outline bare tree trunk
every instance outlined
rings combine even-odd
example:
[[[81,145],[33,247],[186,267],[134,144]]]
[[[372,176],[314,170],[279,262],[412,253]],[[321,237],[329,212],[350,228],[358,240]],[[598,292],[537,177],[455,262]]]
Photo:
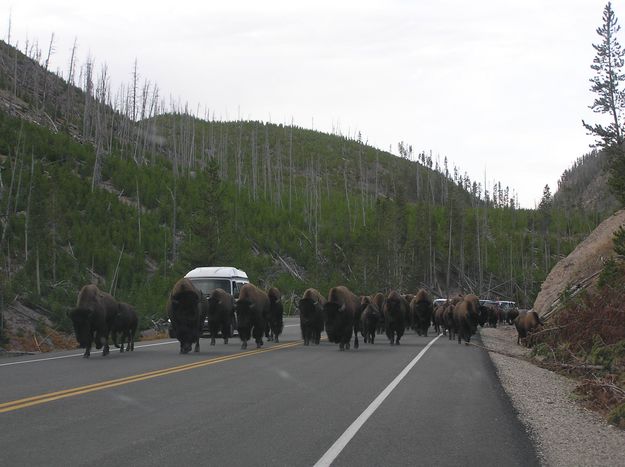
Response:
[[[170,192],[172,198],[173,204],[173,208],[172,231],[172,263],[175,263],[177,258],[176,245],[176,211],[177,209],[176,204],[176,200],[177,184],[174,178],[174,188],[173,192],[169,187],[167,187]]]
[[[36,283],[37,293],[40,297],[41,293],[41,289],[40,270],[39,248],[37,245],[36,252]]]
[[[136,177],[136,183],[137,201],[138,223],[138,238],[139,246],[140,248],[142,244],[141,229],[141,209],[140,194],[139,189],[138,180]]]
[[[47,94],[47,83],[49,64],[50,59],[52,54],[54,50],[54,33],[52,33],[49,45],[48,52],[44,65],[44,70],[43,93],[41,105],[41,109],[45,109],[46,100]]]
[[[352,219],[351,212],[350,203],[348,190],[347,177],[347,161],[345,161],[343,175],[344,173],[344,182],[345,194],[348,212],[348,222],[350,233],[352,229],[351,220],[351,217]]]
[[[16,168],[17,168],[19,152],[20,151],[16,150],[16,155],[12,170],[11,180],[10,182],[8,195],[6,208],[5,217],[3,221],[3,226],[2,235],[0,239],[0,251],[1,251],[5,241],[6,235],[10,222],[11,209],[11,205],[13,190]]]
[[[122,256],[125,248],[125,244],[123,244],[120,253],[114,273],[109,290],[109,293],[113,295],[115,294],[116,284],[118,276],[118,272]]]
[[[450,204],[449,226],[448,249],[447,274],[446,272],[446,292],[449,296],[450,284],[451,260],[452,244],[452,236],[453,214],[453,204]]]
[[[25,216],[24,235],[24,248],[25,260],[28,261],[28,241],[29,237],[28,234],[28,230],[30,218],[30,210],[32,190],[33,185],[34,171],[34,154],[31,154],[31,169],[28,194],[26,212]]]
[[[292,210],[292,193],[293,171],[293,160],[292,156],[293,138],[293,117],[291,121],[289,140],[289,212],[293,211]]]

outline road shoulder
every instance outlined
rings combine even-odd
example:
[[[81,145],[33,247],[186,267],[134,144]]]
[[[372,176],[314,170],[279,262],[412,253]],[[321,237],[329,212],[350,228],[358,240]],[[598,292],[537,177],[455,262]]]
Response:
[[[509,326],[495,328],[483,328],[480,332],[482,341],[487,348],[521,357],[517,358],[494,352],[488,352],[494,364],[499,378],[514,407],[536,446],[537,452],[543,464],[549,466],[572,465],[596,466],[613,465],[625,465],[625,432],[606,423],[596,414],[584,408],[572,398],[572,392],[575,387],[574,381],[526,361],[522,357],[528,354],[528,350],[516,344],[516,331]]]

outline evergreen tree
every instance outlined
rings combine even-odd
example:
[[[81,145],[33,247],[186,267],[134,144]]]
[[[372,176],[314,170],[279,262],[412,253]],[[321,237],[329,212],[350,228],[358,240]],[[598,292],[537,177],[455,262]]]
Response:
[[[541,211],[547,210],[551,208],[553,201],[549,185],[548,184],[544,187],[543,191],[543,195],[540,202],[539,207]]]
[[[601,43],[592,45],[597,53],[590,68],[596,72],[595,76],[590,79],[592,85],[590,90],[597,95],[591,108],[594,112],[608,115],[611,121],[609,125],[591,124],[582,121],[583,125],[590,133],[598,138],[597,145],[607,151],[611,158],[609,183],[612,190],[619,200],[625,204],[625,160],[623,112],[625,108],[625,90],[620,88],[625,78],[623,71],[625,53],[615,35],[621,30],[610,2],[604,8],[603,17],[603,24],[597,29],[597,33],[601,38]]]
[[[216,265],[216,261],[220,259],[219,254],[222,249],[222,233],[223,227],[227,222],[222,198],[223,190],[219,175],[219,169],[216,161],[212,158],[208,163],[206,169],[198,176],[201,177],[200,183],[196,184],[199,190],[197,198],[192,200],[191,221],[189,231],[189,237],[183,245],[182,257],[185,263],[192,267]]]

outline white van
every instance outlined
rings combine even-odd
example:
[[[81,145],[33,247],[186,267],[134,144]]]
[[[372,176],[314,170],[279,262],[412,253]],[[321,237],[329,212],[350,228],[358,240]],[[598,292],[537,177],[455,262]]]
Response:
[[[216,288],[220,288],[237,298],[241,287],[249,281],[247,274],[243,271],[233,267],[199,267],[192,270],[185,275],[194,285],[197,289],[201,291],[205,296],[209,296]]]

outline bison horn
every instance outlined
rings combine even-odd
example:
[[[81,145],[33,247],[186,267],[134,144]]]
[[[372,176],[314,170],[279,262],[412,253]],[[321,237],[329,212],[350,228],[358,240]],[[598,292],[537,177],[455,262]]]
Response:
[[[339,312],[344,312],[346,308],[346,305],[344,304],[339,308]]]

